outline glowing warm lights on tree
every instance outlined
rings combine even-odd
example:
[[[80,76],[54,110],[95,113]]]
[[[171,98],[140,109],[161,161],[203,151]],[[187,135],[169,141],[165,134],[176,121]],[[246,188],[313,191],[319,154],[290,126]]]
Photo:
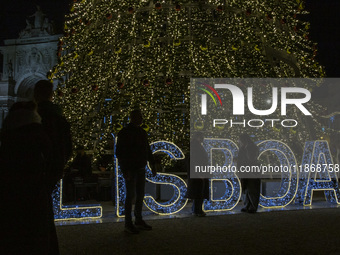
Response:
[[[309,40],[309,23],[301,20],[300,15],[306,14],[302,2],[289,0],[277,1],[268,0],[258,1],[233,0],[229,1],[212,0],[200,1],[147,1],[125,0],[118,1],[106,0],[83,0],[74,2],[65,24],[65,36],[59,40],[59,64],[51,71],[51,77],[59,82],[55,100],[63,107],[65,115],[71,123],[75,144],[83,144],[88,149],[94,149],[101,154],[106,147],[112,133],[118,132],[124,124],[128,122],[128,112],[137,106],[142,109],[145,119],[145,126],[149,131],[151,141],[162,140],[171,141],[183,149],[188,149],[189,125],[189,109],[190,77],[207,77],[211,78],[228,77],[323,77],[322,69],[315,59],[316,48],[314,43]],[[293,129],[284,130],[274,127],[270,138],[294,139],[300,133]],[[256,93],[262,98],[272,90],[264,85]],[[258,134],[257,141],[266,138],[268,131]],[[319,107],[314,106],[313,112],[321,111]],[[309,137],[302,134],[303,139]]]

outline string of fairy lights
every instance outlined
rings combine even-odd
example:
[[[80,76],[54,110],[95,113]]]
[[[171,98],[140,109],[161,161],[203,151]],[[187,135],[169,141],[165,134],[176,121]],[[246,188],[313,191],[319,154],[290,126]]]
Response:
[[[64,113],[71,124],[75,145],[83,145],[87,149],[96,148],[97,157],[106,150],[112,133],[117,133],[128,121],[128,113],[137,106],[143,111],[145,122],[144,127],[150,135],[150,140],[166,140],[174,143],[184,150],[188,150],[189,144],[190,116],[189,112],[190,92],[190,77],[324,77],[323,69],[314,58],[317,53],[316,45],[309,38],[309,23],[300,19],[306,12],[302,1],[271,1],[216,0],[198,1],[145,1],[127,0],[123,1],[99,0],[75,0],[66,18],[65,27],[65,35],[60,39],[58,53],[59,57],[58,64],[51,72],[50,78],[58,81],[59,85],[56,94],[56,101],[63,107]],[[296,130],[288,130],[285,140],[291,139],[293,135],[303,142],[307,135],[306,122],[295,135]],[[264,98],[266,94],[270,94],[270,87],[260,86],[256,98]],[[271,138],[285,137],[284,131],[276,127],[271,130]],[[312,113],[322,111],[322,107],[312,103],[309,108]],[[259,140],[268,136],[268,131],[256,134]],[[312,119],[318,137],[318,119]],[[237,135],[232,133],[227,136],[232,139]]]

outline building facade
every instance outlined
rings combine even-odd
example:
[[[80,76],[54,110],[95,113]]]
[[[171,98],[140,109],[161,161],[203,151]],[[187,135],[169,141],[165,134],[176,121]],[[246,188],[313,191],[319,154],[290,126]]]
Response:
[[[9,108],[14,103],[20,101],[33,100],[33,89],[36,82],[42,79],[47,79],[47,74],[53,66],[57,64],[57,49],[58,41],[61,35],[55,34],[52,23],[47,19],[38,6],[34,17],[34,22],[26,19],[27,27],[20,32],[18,39],[8,39],[4,41],[4,46],[0,46],[0,51],[3,61],[3,70],[0,70],[0,128]]]

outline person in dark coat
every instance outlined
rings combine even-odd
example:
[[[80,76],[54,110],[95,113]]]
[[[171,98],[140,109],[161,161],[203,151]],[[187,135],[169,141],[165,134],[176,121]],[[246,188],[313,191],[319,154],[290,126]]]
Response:
[[[84,182],[86,182],[92,179],[92,171],[91,160],[90,156],[86,154],[84,149],[83,147],[79,147],[77,151],[77,154],[73,161],[71,165],[72,168],[75,169],[79,170],[79,174],[84,180]]]
[[[143,119],[142,114],[140,110],[133,110],[130,115],[131,120],[129,124],[121,130],[118,134],[116,149],[116,153],[119,163],[122,172],[125,180],[126,189],[125,212],[125,231],[129,233],[137,234],[139,229],[150,230],[153,228],[142,219],[142,209],[145,190],[145,168],[148,160],[153,164],[153,157],[148,140],[146,131],[141,126]],[[135,206],[134,210],[135,220],[135,225],[133,225],[131,212],[132,210],[132,201],[135,196]],[[155,174],[154,170],[152,174]]]
[[[75,188],[74,183],[76,178],[80,178],[85,183],[92,183],[98,181],[97,175],[92,174],[92,166],[91,157],[88,155],[86,153],[83,146],[79,146],[77,149],[77,153],[73,161],[68,168],[64,171],[63,182],[63,201],[71,201],[74,199],[79,199],[74,197],[74,192]],[[87,187],[77,187],[77,194],[80,200],[87,198],[90,194],[91,188]]]
[[[259,165],[258,160],[259,150],[255,143],[253,142],[248,134],[242,134],[239,138],[239,151],[237,161],[237,168],[239,169],[242,167]],[[255,178],[242,178],[241,182],[242,184],[242,189],[244,193],[245,197],[245,202],[244,200],[245,207],[240,210],[243,212],[253,213],[257,212],[260,196],[261,179],[257,178],[253,176]]]
[[[197,216],[204,216],[206,215],[203,210],[203,203],[204,199],[209,199],[209,180],[205,178],[190,178],[190,168],[193,172],[193,168],[196,166],[208,166],[208,157],[207,153],[202,145],[204,137],[203,133],[198,132],[193,135],[191,142],[191,146],[190,146],[193,150],[190,154],[194,157],[191,157],[190,167],[188,169],[188,188],[187,192],[186,197],[193,200],[193,204],[192,209],[193,214]]]
[[[34,98],[38,105],[38,112],[42,119],[42,124],[45,131],[51,141],[52,147],[52,153],[53,157],[48,161],[47,169],[48,167],[47,183],[50,196],[49,210],[50,224],[49,223],[50,231],[50,254],[59,254],[58,240],[54,223],[54,215],[53,208],[52,193],[58,181],[62,178],[65,165],[71,156],[72,152],[72,143],[71,139],[70,126],[63,115],[61,109],[56,105],[52,103],[53,95],[53,84],[46,80],[39,80],[34,87]]]
[[[66,162],[69,160],[72,154],[72,142],[70,129],[70,125],[62,114],[62,111],[60,107],[52,102],[53,96],[53,84],[46,80],[41,80],[36,83],[34,90],[34,98],[38,105],[38,112],[42,119],[42,124],[53,145],[53,157],[50,163],[51,170],[50,181],[51,189],[53,189],[59,180],[63,177],[63,173]]]
[[[41,119],[36,110],[36,104],[33,102],[18,102],[13,105],[4,121],[0,137],[1,142],[0,151],[0,176],[1,180],[0,191],[1,230],[0,254],[48,254],[48,230],[47,225],[48,219],[47,215],[48,207],[48,193],[46,185],[46,163],[50,156],[51,148],[50,141],[43,129]]]

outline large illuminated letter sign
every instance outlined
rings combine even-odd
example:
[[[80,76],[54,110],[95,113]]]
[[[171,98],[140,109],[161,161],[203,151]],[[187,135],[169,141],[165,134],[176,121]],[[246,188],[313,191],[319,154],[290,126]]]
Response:
[[[333,203],[340,204],[340,197],[339,186],[336,174],[335,173],[336,169],[336,165],[334,165],[327,141],[310,141],[305,143],[305,146],[303,158],[301,166],[302,176],[303,179],[300,182],[299,188],[300,200],[302,197],[304,205],[311,205],[313,192],[315,190],[324,190],[327,201]]]
[[[236,174],[230,171],[226,173],[221,173],[219,177],[216,176],[210,179],[210,199],[205,201],[204,202],[204,211],[223,211],[232,210],[238,203],[240,199],[241,195],[241,190],[240,181]],[[223,157],[222,161],[225,162],[219,166],[224,167],[229,167],[229,169],[236,168],[233,158],[237,156],[238,148],[236,144],[230,140],[226,139],[205,139],[203,144],[208,154],[209,160],[209,164],[212,165],[215,161],[214,156],[219,157]],[[218,182],[222,183],[225,188],[224,194],[218,198],[214,197],[214,187]],[[220,161],[219,159],[216,160]]]
[[[285,207],[292,202],[294,198],[297,191],[298,181],[298,171],[296,171],[295,166],[297,165],[295,156],[289,147],[285,144],[279,141],[270,140],[268,141],[263,141],[257,144],[259,148],[260,152],[260,156],[267,151],[271,151],[278,157],[281,167],[282,171],[281,176],[281,183],[280,188],[276,196],[272,197],[266,197],[261,194],[260,201],[259,205],[265,208]]]
[[[115,178],[116,186],[115,184],[116,192],[116,200],[115,198],[116,206],[116,215],[119,217],[123,217],[124,215],[124,207],[126,195],[125,182],[124,178],[119,165],[118,160],[116,156],[116,153],[114,153],[114,160]]]
[[[178,212],[184,208],[187,203],[187,199],[183,197],[186,195],[187,188],[186,183],[179,177],[175,175],[163,173],[157,175],[153,177],[150,169],[146,165],[146,180],[152,183],[164,185],[169,185],[174,189],[174,193],[171,199],[167,201],[162,203],[158,203],[154,198],[147,194],[144,198],[144,202],[147,207],[152,211],[158,214],[163,215],[173,214]],[[120,217],[124,216],[124,205],[126,196],[125,191],[125,182],[119,166],[117,158],[115,156],[116,184],[117,193],[116,202],[116,214]],[[184,159],[184,155],[180,149],[174,144],[169,142],[163,141],[153,142],[150,146],[153,152],[154,153],[159,152],[163,152],[169,155],[173,159]]]
[[[187,203],[187,199],[184,197],[187,190],[187,186],[184,180],[177,176],[176,175],[163,173],[152,176],[151,171],[147,165],[146,170],[146,180],[154,184],[169,185],[174,189],[174,193],[171,199],[167,201],[162,203],[158,203],[152,196],[148,195],[144,196],[144,205],[152,211],[158,214],[163,215],[173,214],[179,212],[184,208]],[[163,152],[169,155],[171,159],[184,159],[184,155],[182,151],[174,144],[169,142],[163,141],[153,142],[150,146],[153,152],[154,153],[159,152]]]
[[[55,220],[62,220],[85,219],[94,219],[101,218],[102,216],[102,207],[98,205],[87,206],[77,205],[70,205],[66,206],[62,204],[62,187],[63,183],[61,179],[60,181],[60,185],[58,184],[52,195],[53,202],[54,216]]]

